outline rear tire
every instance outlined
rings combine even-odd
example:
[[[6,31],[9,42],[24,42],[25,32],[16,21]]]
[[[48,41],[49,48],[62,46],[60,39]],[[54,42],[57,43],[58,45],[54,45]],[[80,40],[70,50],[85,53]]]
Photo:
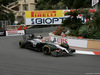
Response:
[[[19,44],[20,48],[25,48],[26,44],[26,42],[21,40],[20,42],[19,40]]]

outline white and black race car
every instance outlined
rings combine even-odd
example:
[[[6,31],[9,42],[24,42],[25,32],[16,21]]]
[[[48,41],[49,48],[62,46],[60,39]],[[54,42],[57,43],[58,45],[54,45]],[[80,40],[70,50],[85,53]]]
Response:
[[[52,54],[50,55],[56,56],[68,54],[73,54],[71,53],[75,52],[75,49],[70,49],[68,44],[67,43],[63,43],[59,45],[60,44],[55,43],[54,41],[50,41],[42,40],[42,36],[36,36],[36,37],[32,34],[28,35],[24,35],[23,37],[23,40],[20,40],[19,43],[20,48],[25,48],[32,49],[37,51],[41,51],[45,54],[48,55]]]

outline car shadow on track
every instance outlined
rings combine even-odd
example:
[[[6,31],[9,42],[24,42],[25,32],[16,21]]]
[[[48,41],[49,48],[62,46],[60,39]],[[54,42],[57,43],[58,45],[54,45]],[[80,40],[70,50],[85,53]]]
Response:
[[[34,49],[27,49],[18,47],[20,48],[18,49],[27,50],[33,53],[33,52],[37,54],[38,53],[39,54],[40,53],[44,55],[42,56],[45,56],[50,57],[48,56],[52,57],[72,57],[76,55],[72,54],[67,54],[55,56],[51,54],[49,55],[44,54],[42,51],[38,51]]]
[[[72,57],[76,55],[70,54],[64,54],[66,55],[61,55],[57,56],[51,55],[49,56],[56,57]]]

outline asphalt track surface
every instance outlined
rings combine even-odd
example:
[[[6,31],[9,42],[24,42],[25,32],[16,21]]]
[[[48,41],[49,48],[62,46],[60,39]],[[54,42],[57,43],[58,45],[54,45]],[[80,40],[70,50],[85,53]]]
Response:
[[[50,56],[48,55],[44,55],[43,53],[34,51],[35,50],[22,49],[19,47],[18,42],[22,37],[20,36],[14,36],[12,37],[0,37],[0,75],[100,75],[100,56],[94,55],[87,55],[75,54],[67,56],[57,57]],[[44,35],[46,34],[44,33],[43,32],[44,36],[46,36],[48,35]],[[39,33],[38,33],[36,34],[41,34]]]

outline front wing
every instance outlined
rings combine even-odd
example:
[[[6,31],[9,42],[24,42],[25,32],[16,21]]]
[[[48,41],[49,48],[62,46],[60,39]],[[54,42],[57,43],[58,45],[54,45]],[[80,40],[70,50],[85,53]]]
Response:
[[[60,56],[67,55],[71,54],[75,52],[75,49],[69,49],[71,48],[68,49],[69,53],[68,53],[64,50],[62,50],[58,49],[60,50],[55,50],[51,52],[51,55],[54,56]]]

